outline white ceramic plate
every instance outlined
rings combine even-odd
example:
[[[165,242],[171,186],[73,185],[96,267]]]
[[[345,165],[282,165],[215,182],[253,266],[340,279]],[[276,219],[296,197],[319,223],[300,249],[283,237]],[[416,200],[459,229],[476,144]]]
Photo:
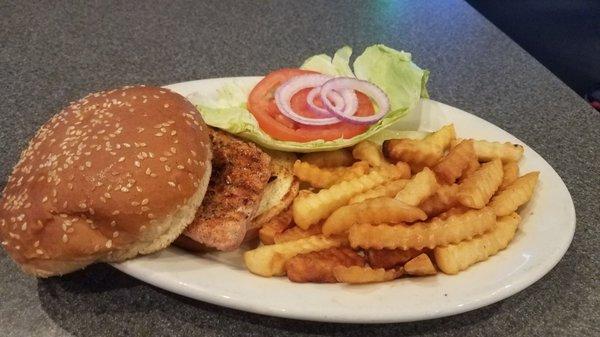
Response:
[[[418,123],[419,129],[431,131],[452,121],[459,136],[519,143],[525,145],[525,154],[520,164],[521,172],[540,170],[540,180],[533,198],[520,212],[523,220],[515,239],[507,249],[455,276],[439,274],[431,277],[407,278],[380,284],[353,286],[337,284],[295,284],[284,278],[263,278],[249,273],[243,266],[240,252],[195,255],[173,248],[115,265],[118,269],[143,281],[178,294],[218,305],[261,314],[298,319],[333,322],[368,323],[401,322],[429,319],[456,314],[482,307],[506,298],[529,286],[550,271],[567,251],[575,230],[575,214],[572,199],[563,181],[545,160],[525,144],[505,131],[471,114],[432,100],[422,100],[418,108],[422,117]],[[226,79],[211,79],[174,84],[168,87],[185,96],[196,91],[209,93]],[[261,77],[236,78],[241,85],[253,86]]]

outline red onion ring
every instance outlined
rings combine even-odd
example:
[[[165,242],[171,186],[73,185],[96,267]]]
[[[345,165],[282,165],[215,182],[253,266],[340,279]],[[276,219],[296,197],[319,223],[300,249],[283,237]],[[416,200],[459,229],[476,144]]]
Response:
[[[369,82],[353,78],[343,77],[331,79],[322,85],[320,93],[321,99],[328,110],[334,115],[340,119],[355,124],[372,124],[383,118],[388,112],[390,108],[389,100],[386,94],[380,88]],[[360,117],[345,113],[351,106],[352,102],[346,101],[346,105],[343,111],[338,110],[327,98],[330,92],[335,91],[347,90],[350,89],[359,91],[370,97],[375,103],[379,110],[376,114],[370,116]]]
[[[324,116],[331,116],[331,113],[325,108],[320,107],[315,104],[314,100],[320,93],[321,87],[314,87],[307,95],[307,104],[310,110],[319,115]],[[333,90],[327,98],[332,102],[333,106],[337,109],[343,109],[345,105],[344,98],[338,93]]]
[[[291,98],[301,90],[307,88],[318,87],[332,78],[331,76],[316,74],[309,74],[296,76],[283,83],[274,93],[275,102],[281,113],[285,116],[299,123],[306,125],[329,125],[339,123],[340,119],[336,117],[320,118],[311,118],[299,115],[291,108]],[[335,106],[327,99],[326,99],[330,106]],[[327,97],[327,95],[322,96],[320,97]]]

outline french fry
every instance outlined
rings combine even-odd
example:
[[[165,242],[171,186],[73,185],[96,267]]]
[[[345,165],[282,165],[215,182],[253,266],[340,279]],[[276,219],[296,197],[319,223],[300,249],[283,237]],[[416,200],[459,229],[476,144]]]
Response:
[[[453,124],[449,124],[444,126],[435,132],[427,136],[422,140],[425,142],[431,144],[438,148],[440,148],[442,152],[449,147],[452,140],[456,138],[455,128]]]
[[[275,235],[281,233],[287,229],[292,225],[292,211],[290,206],[288,208],[276,216],[266,223],[260,228],[258,232],[260,241],[266,245],[274,244]]]
[[[411,249],[406,250],[396,249],[369,249],[366,253],[367,259],[371,267],[376,268],[381,268],[390,269],[397,266],[405,264],[408,261],[421,254],[422,252],[421,250]]]
[[[302,239],[285,243],[262,246],[244,253],[244,259],[246,266],[252,273],[267,277],[285,274],[285,264],[288,260],[297,255],[341,246],[346,241],[342,238],[336,237],[326,237],[321,235],[317,235]]]
[[[431,143],[426,142],[422,140],[404,139],[392,139],[390,140],[386,140],[383,144],[383,151],[386,157],[391,159],[394,162],[401,161],[409,164],[413,172],[418,172],[427,166],[433,166],[443,155],[443,149]]]
[[[353,156],[356,160],[365,161],[370,165],[374,167],[379,167],[385,164],[389,164],[386,160],[381,151],[380,147],[376,144],[372,142],[368,141],[362,141],[354,146],[352,153]]]
[[[368,163],[364,162],[358,162],[349,167],[322,168],[308,163],[297,160],[293,166],[293,172],[296,177],[303,181],[307,182],[312,186],[318,188],[327,188],[342,181],[351,180],[365,174],[369,169]]]
[[[522,205],[528,202],[532,196],[539,177],[539,172],[535,171],[536,172],[531,172],[519,178],[503,190],[497,193],[487,205],[493,209],[497,216],[503,216],[508,215],[517,210]]]
[[[307,153],[302,156],[301,160],[315,166],[323,168],[328,167],[336,167],[349,166],[354,163],[354,159],[350,150],[348,149],[341,149],[337,150],[329,151]]]
[[[479,169],[468,176],[459,186],[459,190],[457,195],[457,199],[459,203],[467,207],[479,209],[483,208],[498,189],[502,182],[503,176],[502,162],[499,159],[495,159],[482,165]]]
[[[510,162],[503,164],[503,180],[499,188],[501,190],[505,188],[509,185],[516,181],[519,176],[519,167],[517,163],[518,162]]]
[[[337,266],[343,266],[347,267],[354,266],[364,266],[365,262],[365,258],[361,256],[355,251],[346,247],[337,247],[324,250],[297,255],[286,262],[285,268],[287,276],[292,282],[297,282],[333,283],[337,282],[332,270]]]
[[[298,240],[304,238],[316,235],[322,233],[322,225],[319,223],[312,225],[306,230],[296,226],[290,227],[282,232],[274,234],[274,243],[281,243]]]
[[[484,234],[467,241],[434,248],[434,255],[438,268],[443,272],[447,274],[456,274],[461,271],[476,263],[487,259],[501,250],[506,248],[515,235],[520,219],[519,214],[514,213],[499,218],[494,229]]]
[[[459,178],[472,162],[477,160],[473,146],[473,142],[469,140],[470,141],[464,141],[450,150],[448,154],[439,162],[433,167],[433,170],[440,179],[448,184],[452,184]]]
[[[396,225],[383,224],[374,226],[369,224],[354,225],[349,231],[348,238],[352,248],[397,249],[407,250],[411,248],[418,249],[428,248],[432,249],[437,246],[460,242],[466,240],[490,230],[495,224],[495,214],[491,208],[487,207],[480,210],[470,210],[461,214],[451,215],[447,219],[435,218],[427,222],[420,222],[409,225],[400,224]]]
[[[513,161],[516,162],[520,160],[524,151],[523,145],[514,144],[507,142],[503,143],[499,142],[494,142],[482,140],[473,140],[474,149],[479,161],[485,162],[490,161],[496,158],[500,159],[504,163]]]
[[[413,176],[406,185],[394,198],[412,206],[416,206],[432,195],[438,189],[439,185],[433,171],[426,167],[420,172]]]
[[[457,184],[450,185],[440,185],[440,186],[433,195],[423,201],[419,206],[428,216],[428,217],[432,217],[444,212],[455,206],[457,202],[456,195],[458,193],[459,185]]]
[[[459,179],[459,182],[461,182],[468,178],[468,177],[476,171],[481,167],[481,165],[477,158],[474,158],[469,161],[467,166],[466,168]]]
[[[334,185],[327,189],[323,189],[316,193],[311,193],[307,195],[299,196],[294,200],[293,206],[293,218],[295,223],[301,228],[306,229],[318,221],[326,218],[338,208],[347,204],[350,199],[356,195],[360,194],[381,184],[387,180],[397,178],[386,173],[375,170],[368,174],[349,181],[344,181]]]
[[[390,281],[400,277],[403,273],[402,268],[396,269],[386,270],[382,268],[377,269],[373,269],[369,267],[352,266],[350,267],[338,266],[333,269],[334,276],[338,282],[353,284],[376,283]]]
[[[437,271],[428,255],[423,253],[405,263],[404,268],[406,274],[416,276],[420,276],[433,275],[437,273]]]
[[[325,235],[339,234],[345,232],[353,225],[361,223],[368,223],[372,224],[387,223],[413,222],[417,220],[424,220],[428,217],[422,210],[417,207],[408,205],[401,201],[390,197],[378,197],[380,198],[369,199],[359,203],[343,206],[334,211],[327,219],[324,223],[322,230]]]
[[[387,196],[388,197],[394,197],[401,190],[405,187],[409,180],[407,179],[399,179],[395,180],[389,181],[381,185],[362,193],[357,195],[350,199],[349,204],[359,203],[365,200],[374,198]]]

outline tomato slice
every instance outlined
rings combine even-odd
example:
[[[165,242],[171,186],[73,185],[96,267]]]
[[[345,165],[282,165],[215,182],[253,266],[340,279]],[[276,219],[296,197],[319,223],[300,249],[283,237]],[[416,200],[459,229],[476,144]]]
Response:
[[[284,82],[297,75],[315,73],[311,71],[289,68],[284,68],[270,73],[255,86],[249,96],[247,107],[257,120],[261,129],[275,139],[287,141],[306,142],[320,139],[327,140],[334,140],[342,138],[351,138],[362,133],[368,129],[369,125],[359,125],[346,122],[340,122],[332,125],[318,126],[304,125],[296,122],[281,114],[274,100],[275,90]],[[292,109],[299,114],[308,117],[317,117],[309,108],[306,102],[307,95],[310,89],[304,89],[292,97],[291,102]],[[368,116],[374,114],[374,108],[369,98],[361,93],[357,93],[359,104],[356,116]],[[320,106],[322,103],[317,99],[315,103]]]

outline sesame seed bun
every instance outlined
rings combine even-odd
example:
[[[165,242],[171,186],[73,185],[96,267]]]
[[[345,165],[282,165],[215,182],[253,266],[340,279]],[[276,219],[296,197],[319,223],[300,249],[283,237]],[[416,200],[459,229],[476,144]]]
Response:
[[[64,274],[84,267],[95,262],[115,262],[162,249],[175,240],[192,220],[203,199],[211,173],[211,151],[208,129],[193,105],[180,95],[163,88],[136,86],[91,94],[72,104],[56,115],[38,131],[14,168],[0,199],[0,240],[2,245],[25,272],[40,277]]]

